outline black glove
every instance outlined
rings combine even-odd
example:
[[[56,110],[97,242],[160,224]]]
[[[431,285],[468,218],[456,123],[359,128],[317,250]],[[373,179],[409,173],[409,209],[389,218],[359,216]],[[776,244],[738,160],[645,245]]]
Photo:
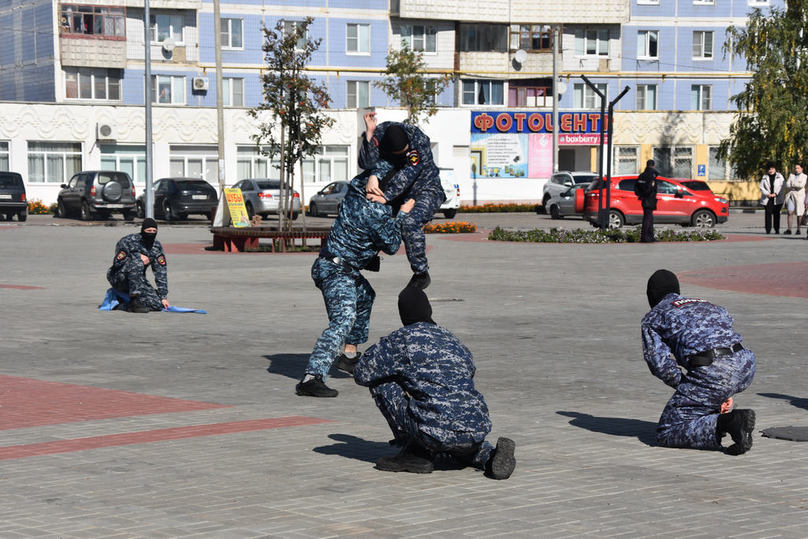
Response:
[[[380,256],[376,255],[370,259],[363,269],[368,270],[366,271],[376,272],[380,271]]]

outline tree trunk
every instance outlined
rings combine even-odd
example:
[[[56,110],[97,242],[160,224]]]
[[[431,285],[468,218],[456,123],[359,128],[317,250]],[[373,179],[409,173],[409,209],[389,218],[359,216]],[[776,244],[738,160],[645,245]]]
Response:
[[[278,231],[282,231],[284,228],[284,200],[285,164],[285,134],[286,126],[285,121],[282,120],[281,124],[280,145],[280,172],[279,177],[280,181],[279,190],[279,195],[280,199],[278,203]]]

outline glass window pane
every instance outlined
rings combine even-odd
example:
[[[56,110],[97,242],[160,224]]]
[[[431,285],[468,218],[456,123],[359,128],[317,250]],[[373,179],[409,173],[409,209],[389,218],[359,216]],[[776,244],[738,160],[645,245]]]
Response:
[[[252,177],[251,172],[251,161],[239,159],[237,162],[237,181]]]
[[[328,183],[332,181],[331,168],[331,161],[328,159],[320,159],[319,162],[320,170],[319,181]]]
[[[140,183],[144,183],[146,176],[146,164],[145,157],[138,157],[136,164],[136,176],[133,178],[135,182]]]
[[[94,99],[107,99],[106,84],[106,77],[97,75],[94,78]]]
[[[64,158],[60,155],[47,155],[47,176],[46,181],[53,183],[64,183]]]
[[[640,31],[637,35],[637,53],[639,57],[647,56],[646,41],[646,32]]]
[[[500,105],[504,103],[504,92],[503,94],[504,87],[504,83],[500,81],[493,81],[491,84],[492,91],[491,100],[491,104]]]
[[[358,83],[359,105],[357,106],[366,108],[369,107],[370,102],[369,97],[369,82],[364,81]]]
[[[263,178],[268,177],[268,160],[264,159],[257,159],[254,163],[255,168],[254,172],[256,177]]]
[[[92,99],[92,80],[91,76],[87,73],[79,73],[79,79],[80,97],[83,99]]]
[[[66,155],[66,178],[70,177],[82,169],[82,159],[81,155]]]
[[[76,72],[65,71],[66,98],[73,99],[78,98],[78,76]]]
[[[369,32],[370,34],[370,29],[369,25],[364,24],[360,26],[360,51],[365,53],[370,51],[370,39]]]
[[[691,110],[700,110],[700,97],[699,86],[693,85],[695,86],[691,86],[691,107],[690,105]]]
[[[244,79],[233,79],[233,106],[244,106]]]
[[[231,92],[231,87],[232,79],[228,78],[223,78],[222,83],[222,98],[223,106],[231,106],[231,98],[230,100]]]
[[[205,166],[204,179],[209,183],[214,184],[218,183],[218,159],[205,159]]]
[[[9,159],[7,154],[0,154],[0,171],[9,171]]]
[[[426,40],[425,48],[426,52],[437,52],[436,39],[436,33],[435,28],[431,27],[427,29]]]
[[[712,58],[713,54],[713,32],[705,32],[704,47],[704,57],[708,58]]]
[[[203,178],[203,164],[202,159],[187,159],[187,176],[192,177],[199,178]]]
[[[243,36],[242,38],[243,21],[240,19],[233,19],[231,26],[231,46],[235,48],[243,48]]]
[[[184,159],[178,158],[172,158],[170,161],[170,175],[174,177],[185,177],[185,172]]]
[[[34,182],[45,182],[44,171],[44,155],[33,155],[29,154],[28,159],[28,167],[29,181]]]
[[[303,178],[304,182],[316,182],[315,169],[315,162],[313,158],[303,159]]]
[[[102,156],[101,161],[101,168],[105,170],[117,170],[117,159],[113,156]]]
[[[648,52],[649,57],[656,58],[658,50],[658,37],[657,32],[648,32]]]
[[[348,181],[348,164],[347,160],[341,159],[333,159],[334,177],[335,181]]]
[[[463,81],[463,104],[475,104],[475,81]]]
[[[157,86],[155,94],[157,103],[171,103],[171,81],[169,77],[161,76],[156,76],[156,82]]]
[[[171,77],[172,83],[172,98],[171,102],[181,104],[185,103],[185,77]]]

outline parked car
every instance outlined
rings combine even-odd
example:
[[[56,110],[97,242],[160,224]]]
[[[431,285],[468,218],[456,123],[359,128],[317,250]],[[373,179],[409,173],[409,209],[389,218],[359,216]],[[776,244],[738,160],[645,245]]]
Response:
[[[579,190],[584,190],[589,186],[591,182],[575,184],[559,194],[551,196],[546,203],[548,208],[549,213],[552,219],[561,219],[568,216],[574,216],[583,217],[582,212],[576,210],[576,192]]]
[[[324,216],[328,214],[336,214],[339,210],[340,205],[347,193],[349,182],[345,181],[335,181],[327,185],[312,197],[309,202],[309,206],[308,215],[316,217],[319,216]]]
[[[658,177],[657,209],[654,213],[654,222],[661,224],[669,223],[707,228],[727,221],[729,212],[728,200],[717,196],[710,191],[699,191],[686,188],[680,181],[662,177]],[[642,221],[642,206],[634,191],[637,175],[631,176],[619,176],[611,178],[611,202],[609,210],[609,228],[620,228],[625,224],[636,224]],[[584,218],[594,225],[597,221],[599,190],[605,183],[605,179],[598,178],[589,185],[585,192],[576,196],[576,207],[583,209]]]
[[[265,178],[259,178],[255,179],[246,179],[239,181],[232,187],[241,189],[247,212],[250,218],[257,214],[265,218],[270,214],[278,214],[280,203],[280,180],[269,179]],[[292,196],[292,220],[296,219],[300,213],[301,209],[300,195],[297,191],[293,191]]]
[[[549,180],[544,184],[542,196],[542,205],[537,207],[537,213],[546,213],[549,207],[548,202],[551,197],[558,196],[574,185],[592,182],[598,175],[592,172],[580,172],[560,171],[552,174]]]
[[[84,220],[91,220],[97,217],[108,218],[112,212],[121,212],[125,220],[132,220],[136,212],[135,188],[132,180],[127,173],[118,171],[105,171],[84,171],[74,174],[67,184],[62,184],[61,189],[57,196],[57,215],[62,218],[78,214]]]
[[[26,221],[28,214],[26,192],[23,180],[20,174],[12,172],[0,172],[0,214],[5,214],[6,220],[11,221],[15,214],[21,222]]]
[[[454,218],[460,205],[460,187],[456,180],[453,169],[447,168],[440,168],[440,178],[443,189],[446,196],[446,199],[440,208],[444,216],[448,219]]]
[[[217,204],[218,198],[216,189],[204,180],[196,178],[163,178],[154,183],[154,216],[169,221],[186,219],[189,214],[200,214],[212,219],[214,209]],[[137,198],[137,213],[140,218],[145,216],[145,191]]]

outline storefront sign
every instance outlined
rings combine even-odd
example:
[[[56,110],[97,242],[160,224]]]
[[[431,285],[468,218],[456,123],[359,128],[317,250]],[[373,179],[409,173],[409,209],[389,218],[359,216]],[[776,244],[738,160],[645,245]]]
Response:
[[[471,123],[471,133],[553,133],[553,112],[528,112],[522,111],[510,112],[484,111],[482,112],[472,112]],[[559,133],[589,133],[594,134],[600,132],[600,113],[578,112],[561,112],[559,116]],[[605,124],[604,131],[609,127]]]

